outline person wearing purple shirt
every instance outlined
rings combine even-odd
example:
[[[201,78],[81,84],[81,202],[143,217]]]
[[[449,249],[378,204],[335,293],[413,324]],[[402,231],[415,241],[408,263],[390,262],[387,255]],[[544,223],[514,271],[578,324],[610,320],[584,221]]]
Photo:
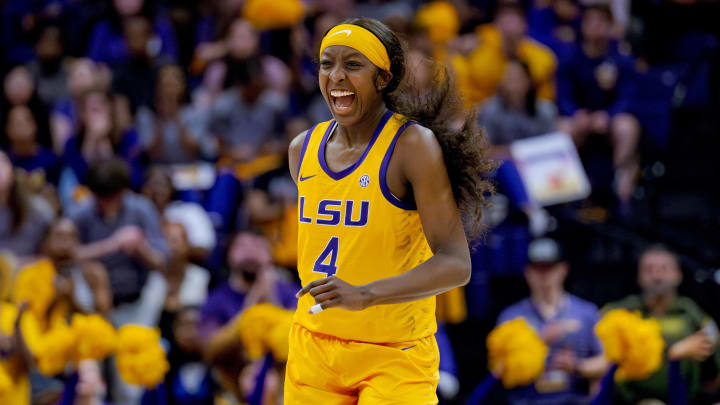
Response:
[[[296,292],[301,288],[291,282],[281,280],[273,265],[268,242],[263,237],[249,233],[239,233],[233,240],[228,250],[227,260],[230,271],[228,280],[212,290],[202,310],[200,328],[201,334],[206,340],[210,340],[217,332],[245,309],[259,303],[270,303],[288,309],[294,309],[297,304]]]
[[[578,38],[580,29],[580,6],[577,0],[557,0],[548,3],[536,1],[528,10],[528,22],[529,30],[528,34],[533,38],[547,46],[553,50],[560,61],[567,57],[567,53],[572,49]]]
[[[560,113],[563,117],[558,121],[558,127],[561,131],[569,133],[578,147],[582,146],[591,134],[607,135],[613,148],[613,163],[616,174],[616,193],[620,200],[624,202],[629,200],[634,189],[634,178],[638,163],[636,151],[641,131],[639,123],[635,117],[630,114],[630,105],[635,93],[636,74],[631,58],[621,54],[616,45],[611,39],[612,15],[608,5],[596,4],[585,8],[582,18],[581,28],[583,39],[560,65],[557,76],[557,101]]]
[[[60,167],[60,159],[50,150],[45,148],[39,144],[37,137],[38,127],[34,116],[29,108],[25,106],[15,106],[8,113],[8,119],[6,127],[6,133],[10,143],[8,155],[14,166],[22,169],[27,173],[33,175],[39,174],[43,180],[53,184],[57,184]]]
[[[111,17],[98,23],[91,34],[88,50],[88,56],[95,61],[105,63],[112,68],[118,67],[130,58],[130,50],[123,32],[123,27],[129,18],[141,15],[149,17],[152,13],[153,2],[141,0],[113,0],[113,9]],[[159,16],[152,19],[153,45],[156,54],[165,56],[173,60],[177,60],[178,52],[178,45],[172,25],[168,19]]]
[[[520,317],[524,318],[541,336],[550,349],[545,370],[541,377],[531,385],[514,389],[506,393],[509,404],[542,404],[547,405],[586,404],[589,400],[589,385],[604,375],[607,368],[600,343],[594,333],[594,327],[598,319],[598,308],[593,304],[568,293],[562,287],[569,270],[568,264],[563,260],[560,248],[557,242],[548,238],[531,241],[528,251],[528,264],[525,270],[525,277],[531,292],[531,296],[507,308],[499,315],[498,324]]]

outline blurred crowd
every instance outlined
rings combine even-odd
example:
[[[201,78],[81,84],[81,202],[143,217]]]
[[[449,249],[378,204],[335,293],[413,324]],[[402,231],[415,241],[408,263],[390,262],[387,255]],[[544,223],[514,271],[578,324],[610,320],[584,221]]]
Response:
[[[443,403],[463,403],[486,374],[485,336],[494,324],[521,316],[535,328],[551,349],[544,374],[534,385],[482,397],[487,403],[540,404],[585,403],[608,367],[593,329],[601,307],[629,289],[638,293],[606,306],[603,311],[620,306],[659,320],[669,350],[662,369],[645,381],[617,385],[616,400],[626,404],[654,398],[668,402],[668,363],[680,361],[691,404],[718,400],[717,314],[678,294],[687,257],[654,242],[673,242],[652,232],[622,255],[624,287],[605,295],[588,293],[588,302],[566,291],[566,276],[577,293],[592,290],[592,277],[576,266],[578,234],[590,234],[581,226],[638,219],[650,190],[647,178],[661,177],[666,169],[660,162],[672,150],[678,131],[672,118],[679,111],[704,114],[716,105],[717,31],[712,16],[720,12],[720,3],[709,0],[592,1],[588,0],[459,0],[455,1],[307,0],[5,0],[0,2],[3,86],[0,107],[0,299],[13,311],[0,313],[0,357],[15,369],[11,390],[0,390],[1,403],[31,403],[133,404],[148,400],[144,391],[121,381],[112,360],[81,365],[52,377],[37,372],[26,355],[14,316],[21,302],[11,303],[15,280],[26,270],[49,261],[55,272],[53,301],[46,313],[34,314],[45,325],[59,306],[67,318],[76,312],[101,314],[117,326],[136,324],[160,328],[170,367],[162,389],[169,404],[270,404],[282,397],[282,371],[247,353],[237,332],[241,313],[263,302],[292,311],[296,304],[297,190],[288,171],[287,146],[292,137],[331,116],[317,86],[317,50],[324,32],[347,17],[364,16],[381,19],[405,40],[415,87],[434,79],[431,61],[448,66],[470,110],[488,134],[497,168],[491,175],[498,189],[486,214],[487,233],[473,251],[472,283],[438,298],[439,342],[442,355],[439,393]],[[546,208],[530,198],[509,150],[513,142],[558,131],[568,134],[578,150],[593,190],[589,199]],[[74,371],[81,381],[67,389]],[[718,264],[710,254],[703,263]]]

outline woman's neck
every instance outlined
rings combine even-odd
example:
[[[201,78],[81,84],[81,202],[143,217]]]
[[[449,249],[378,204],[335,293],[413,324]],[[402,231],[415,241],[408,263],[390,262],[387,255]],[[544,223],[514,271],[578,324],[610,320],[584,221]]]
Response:
[[[603,40],[586,40],[583,45],[583,50],[589,57],[594,58],[600,57],[608,53],[609,45],[609,41]]]
[[[18,140],[11,142],[11,150],[16,156],[23,157],[31,156],[35,154],[37,150],[37,145],[34,141],[30,140],[25,140],[17,141]]]
[[[336,132],[338,139],[342,139],[346,145],[350,146],[367,144],[371,138],[375,130],[378,126],[387,109],[384,103],[379,103],[377,107],[369,112],[358,122],[351,126],[338,125]]]
[[[527,95],[504,95],[503,97],[505,105],[508,109],[513,110],[517,110],[524,111],[526,106],[526,101]]]

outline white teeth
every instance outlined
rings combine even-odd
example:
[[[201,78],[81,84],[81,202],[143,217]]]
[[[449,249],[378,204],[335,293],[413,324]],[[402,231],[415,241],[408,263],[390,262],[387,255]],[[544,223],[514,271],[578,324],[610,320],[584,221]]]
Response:
[[[338,97],[349,96],[354,95],[354,93],[346,90],[331,90],[330,93],[330,95],[334,97]]]

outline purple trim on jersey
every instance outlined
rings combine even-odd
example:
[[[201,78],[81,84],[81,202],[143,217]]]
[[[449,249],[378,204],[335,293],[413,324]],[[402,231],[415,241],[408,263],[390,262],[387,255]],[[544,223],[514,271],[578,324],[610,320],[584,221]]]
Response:
[[[298,164],[297,175],[299,178],[302,163],[310,138],[315,129],[317,125],[317,124],[312,127],[312,128],[308,130],[304,139],[300,157]]]
[[[387,201],[399,208],[407,210],[416,210],[417,208],[416,204],[412,202],[403,201],[394,196],[389,189],[386,177],[388,165],[394,150],[396,142],[399,137],[407,127],[413,124],[418,124],[414,121],[408,121],[398,129],[383,159],[380,170],[380,187],[383,194]]]
[[[363,154],[354,164],[339,172],[334,172],[326,165],[325,152],[326,143],[329,137],[332,127],[335,122],[334,120],[328,128],[321,142],[318,153],[318,158],[321,166],[328,176],[329,176],[335,180],[340,180],[353,172],[362,163],[377,139],[380,133],[393,113],[388,110],[383,117],[378,125]]]

